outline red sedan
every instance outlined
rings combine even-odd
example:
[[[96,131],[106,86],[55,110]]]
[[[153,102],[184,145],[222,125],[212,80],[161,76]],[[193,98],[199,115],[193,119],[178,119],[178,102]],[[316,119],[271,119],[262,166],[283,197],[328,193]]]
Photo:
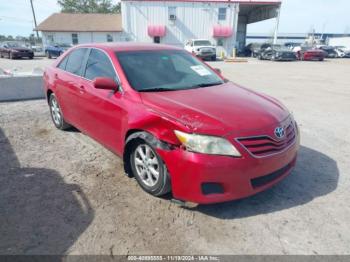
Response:
[[[297,51],[297,56],[299,60],[310,61],[322,61],[326,58],[327,54],[323,50],[310,47],[301,47],[301,50]]]
[[[156,196],[163,195],[171,191],[174,198],[183,202],[212,203],[227,201],[246,197],[267,189],[287,176],[292,170],[296,161],[299,144],[299,134],[296,122],[286,108],[277,100],[242,87],[226,80],[217,71],[185,51],[174,47],[162,45],[125,43],[127,44],[101,44],[81,45],[69,50],[45,71],[44,78],[45,88],[53,122],[58,129],[67,129],[74,126],[123,158],[126,173],[131,177],[135,177],[140,186],[147,192]]]

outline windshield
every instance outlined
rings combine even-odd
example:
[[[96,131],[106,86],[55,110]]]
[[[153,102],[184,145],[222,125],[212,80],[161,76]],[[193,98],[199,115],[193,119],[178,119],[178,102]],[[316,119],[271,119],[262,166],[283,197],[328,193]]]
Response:
[[[207,40],[198,40],[194,41],[194,46],[211,46],[211,42]]]
[[[156,51],[135,51],[117,52],[116,55],[131,86],[138,91],[171,91],[189,89],[217,85],[222,84],[223,80],[214,72],[210,68],[188,53],[184,51],[170,50],[160,50]]]
[[[5,45],[7,45],[9,47],[13,48],[22,47],[22,45],[16,42],[6,42]]]

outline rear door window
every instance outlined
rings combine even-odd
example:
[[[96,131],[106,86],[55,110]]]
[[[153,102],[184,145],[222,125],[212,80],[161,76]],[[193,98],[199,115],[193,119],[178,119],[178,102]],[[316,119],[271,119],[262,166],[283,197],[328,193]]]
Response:
[[[66,68],[66,66],[69,56],[66,56],[59,64],[57,67],[63,70],[67,69]]]
[[[85,58],[86,52],[89,50],[85,48],[80,48],[82,49],[77,49],[73,51],[69,54],[69,57],[66,65],[65,70],[73,74],[77,75],[82,76],[83,72],[83,65]]]

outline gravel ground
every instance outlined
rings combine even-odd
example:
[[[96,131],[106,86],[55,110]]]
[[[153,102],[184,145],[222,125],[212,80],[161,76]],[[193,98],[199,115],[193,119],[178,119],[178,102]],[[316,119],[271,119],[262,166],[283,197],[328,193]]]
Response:
[[[350,254],[350,194],[349,190],[350,150],[350,91],[349,70],[350,60],[335,60],[322,63],[316,62],[275,63],[250,60],[248,63],[234,64],[218,62],[212,66],[221,68],[225,76],[238,83],[279,98],[292,110],[301,127],[302,143],[298,164],[292,175],[270,190],[247,199],[221,204],[197,207],[191,210],[181,208],[170,202],[168,198],[155,198],[144,193],[137,185],[136,181],[123,175],[122,163],[120,159],[92,140],[78,131],[63,132],[55,129],[49,117],[48,108],[44,101],[0,103],[0,254],[204,254]]]

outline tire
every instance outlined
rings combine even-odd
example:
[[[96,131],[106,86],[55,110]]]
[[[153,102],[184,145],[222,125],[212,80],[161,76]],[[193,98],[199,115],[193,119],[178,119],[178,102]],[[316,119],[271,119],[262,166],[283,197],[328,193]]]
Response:
[[[29,59],[33,59],[35,57],[31,56],[30,55]]]
[[[320,58],[319,61],[324,61],[324,58]]]
[[[216,55],[211,57],[211,61],[216,61]]]
[[[153,146],[149,143],[142,139],[137,139],[132,145],[130,157],[130,165],[133,175],[142,189],[146,192],[152,195],[157,196],[161,196],[166,194],[171,191],[171,184],[169,175],[166,166],[161,158],[158,154]]]
[[[49,104],[51,117],[53,122],[56,127],[57,128],[61,130],[66,130],[72,127],[71,126],[71,125],[67,123],[64,119],[62,112],[56,97],[54,94],[51,94],[49,98]]]
[[[261,60],[263,60],[262,55],[258,55],[258,59]]]
[[[48,51],[46,51],[46,57],[49,59],[53,58],[52,57],[50,52]]]

